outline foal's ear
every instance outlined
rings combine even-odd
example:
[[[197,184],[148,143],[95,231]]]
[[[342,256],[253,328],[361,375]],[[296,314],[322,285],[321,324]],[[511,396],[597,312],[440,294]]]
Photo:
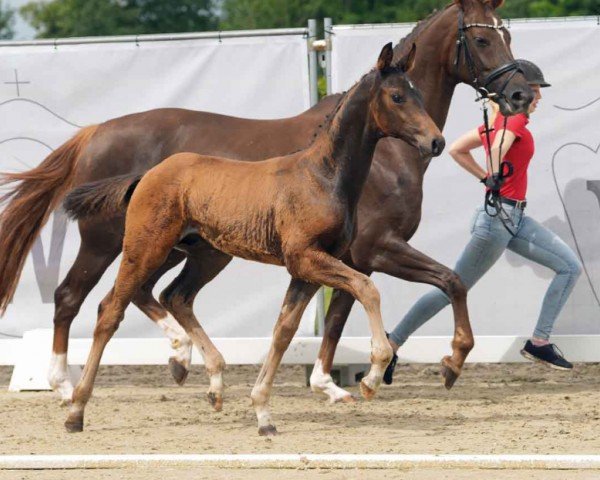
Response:
[[[398,65],[404,73],[411,71],[414,66],[415,59],[416,53],[416,45],[414,42],[408,54],[403,57],[398,63]]]
[[[380,72],[384,72],[390,68],[393,57],[392,41],[384,46],[379,56],[377,63],[377,68]]]

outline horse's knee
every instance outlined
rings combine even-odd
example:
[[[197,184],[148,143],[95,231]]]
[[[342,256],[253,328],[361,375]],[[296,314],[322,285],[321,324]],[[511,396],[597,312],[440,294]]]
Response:
[[[64,285],[60,285],[54,292],[55,311],[54,321],[55,325],[61,324],[66,322],[70,323],[74,316],[76,316],[80,308],[82,302],[81,299],[68,284]]]
[[[177,289],[171,289],[167,288],[160,294],[159,301],[162,306],[172,314],[189,307],[188,303],[185,298],[185,296],[178,292]]]
[[[356,285],[356,289],[359,294],[362,298],[360,300],[363,305],[367,308],[371,307],[379,309],[380,305],[380,294],[378,290],[375,286],[373,281],[367,276],[362,276],[358,281],[358,285]]]
[[[448,269],[443,273],[441,277],[446,291],[447,296],[452,300],[465,300],[467,296],[467,289],[466,287],[458,275],[453,271]]]

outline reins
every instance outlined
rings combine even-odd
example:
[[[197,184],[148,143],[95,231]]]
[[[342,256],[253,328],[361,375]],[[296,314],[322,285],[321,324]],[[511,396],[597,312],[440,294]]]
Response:
[[[493,176],[493,165],[491,155],[491,145],[488,109],[487,103],[490,99],[504,97],[504,91],[508,84],[518,72],[522,72],[515,60],[495,69],[480,82],[476,70],[475,62],[470,50],[465,30],[475,27],[492,29],[498,31],[506,28],[503,24],[493,25],[482,23],[464,24],[464,12],[460,8],[458,18],[458,37],[456,42],[457,48],[455,63],[455,70],[458,71],[460,62],[461,52],[464,52],[464,58],[472,80],[472,84],[477,93],[476,101],[482,101],[485,135],[488,147],[486,154],[486,162],[488,166],[488,174]],[[484,208],[489,217],[498,217],[507,231],[514,237],[517,233],[511,229],[508,224],[516,229],[514,223],[503,207],[499,190],[491,190],[486,191],[484,202]],[[513,174],[514,169],[512,164],[507,161],[502,161],[502,148],[508,119],[504,116],[504,124],[499,149],[500,164],[497,176],[500,184]],[[509,72],[509,74],[499,90],[491,93],[488,88],[490,84]]]

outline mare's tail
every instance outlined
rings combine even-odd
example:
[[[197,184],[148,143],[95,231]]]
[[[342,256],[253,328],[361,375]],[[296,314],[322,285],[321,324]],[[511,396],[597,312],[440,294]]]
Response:
[[[4,313],[14,294],[25,260],[37,237],[52,211],[57,207],[67,191],[71,188],[80,155],[96,131],[97,126],[91,126],[83,129],[53,152],[38,166],[28,171],[17,173],[0,173],[0,187],[16,183],[8,192],[0,196],[0,203],[9,202],[0,214],[0,315]]]
[[[93,216],[98,216],[111,217],[124,214],[132,194],[144,174],[132,173],[100,180],[84,184],[72,190],[66,197],[63,204],[65,210],[68,216],[75,220]]]

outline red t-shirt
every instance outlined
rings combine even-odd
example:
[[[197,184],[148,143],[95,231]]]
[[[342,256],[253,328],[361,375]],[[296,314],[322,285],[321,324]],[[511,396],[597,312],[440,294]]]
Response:
[[[500,194],[504,197],[516,200],[525,200],[527,189],[527,170],[531,159],[534,153],[534,141],[530,132],[526,127],[529,122],[528,117],[524,114],[513,115],[507,118],[506,130],[511,132],[516,136],[515,140],[506,154],[502,153],[504,161],[510,162],[513,166],[514,172],[510,177],[506,177],[505,182],[501,189]],[[500,113],[498,113],[490,132],[490,141],[493,146],[496,133],[502,130],[504,126],[504,116]],[[489,155],[489,148],[485,133],[485,128],[482,124],[478,130],[487,154]]]

